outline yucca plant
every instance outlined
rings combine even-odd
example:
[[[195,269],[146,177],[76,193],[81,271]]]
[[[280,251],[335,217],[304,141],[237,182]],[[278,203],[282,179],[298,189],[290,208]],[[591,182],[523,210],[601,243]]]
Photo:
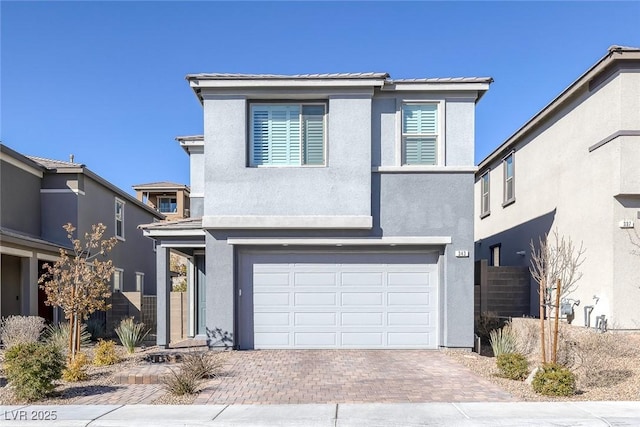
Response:
[[[43,334],[45,341],[59,348],[61,352],[66,353],[68,349],[69,336],[71,328],[69,322],[47,325]],[[91,335],[87,330],[86,324],[82,324],[80,330],[80,347],[84,347],[90,344],[91,340]]]
[[[136,323],[133,317],[129,317],[121,320],[119,326],[115,328],[115,331],[122,344],[130,355],[133,353],[137,345],[141,343],[151,330],[145,328],[144,322]]]
[[[490,332],[490,343],[495,357],[505,354],[513,353],[517,352],[517,337],[509,322],[501,329],[495,329]]]

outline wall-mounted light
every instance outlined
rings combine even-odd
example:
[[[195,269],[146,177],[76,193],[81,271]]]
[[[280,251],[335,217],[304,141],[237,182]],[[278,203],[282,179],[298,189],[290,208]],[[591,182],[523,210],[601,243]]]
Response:
[[[520,256],[524,256],[526,255],[526,251],[522,250],[521,251],[517,251],[516,254]]]

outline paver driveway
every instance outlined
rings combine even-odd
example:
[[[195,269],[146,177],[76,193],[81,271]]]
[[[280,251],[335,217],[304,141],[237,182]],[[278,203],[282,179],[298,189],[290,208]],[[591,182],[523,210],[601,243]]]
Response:
[[[514,399],[499,387],[473,374],[470,370],[455,362],[442,352],[434,350],[260,350],[256,351],[236,351],[230,353],[224,376],[209,382],[194,403],[199,404],[318,403],[405,402],[510,401]]]

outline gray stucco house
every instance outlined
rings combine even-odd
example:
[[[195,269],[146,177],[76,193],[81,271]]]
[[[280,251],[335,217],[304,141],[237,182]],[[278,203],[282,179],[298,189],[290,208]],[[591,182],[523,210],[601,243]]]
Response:
[[[575,312],[574,324],[595,326],[597,317],[604,315],[610,329],[640,329],[640,288],[637,281],[640,276],[639,239],[640,202],[640,48],[613,46],[602,57],[482,161],[476,174],[475,206],[476,212],[476,258],[488,260],[490,265],[513,266],[530,266],[530,242],[556,229],[579,246],[582,241],[586,250],[581,270],[584,275],[569,298],[581,301]],[[539,314],[537,284],[531,283],[531,314]]]
[[[442,78],[393,80],[385,73],[297,75],[195,74],[186,77],[204,111],[204,135],[177,138],[191,159],[191,219],[143,226],[146,235],[157,239],[158,309],[158,345],[168,346],[169,251],[179,251],[191,258],[189,331],[192,336],[207,338],[211,346],[226,345],[241,349],[294,348],[403,348],[473,347],[473,206],[475,105],[492,83],[490,78]]]
[[[101,222],[107,226],[105,237],[115,236],[120,240],[110,255],[117,270],[112,283],[114,290],[127,291],[139,290],[154,295],[156,284],[154,242],[143,236],[137,225],[165,218],[165,217],[99,176],[82,164],[23,155],[0,143],[0,316],[17,315],[39,315],[49,320],[56,320],[52,308],[44,304],[46,297],[36,281],[43,272],[42,265],[46,262],[54,262],[58,257],[60,248],[69,248],[70,243],[62,226],[69,222],[76,226],[76,236],[83,236],[93,225]]]

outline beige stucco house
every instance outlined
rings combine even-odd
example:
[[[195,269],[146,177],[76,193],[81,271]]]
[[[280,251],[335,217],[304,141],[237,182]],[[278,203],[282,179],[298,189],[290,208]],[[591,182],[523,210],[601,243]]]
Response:
[[[609,328],[624,329],[640,329],[640,240],[636,237],[640,232],[640,48],[612,46],[603,57],[480,163],[475,182],[475,220],[476,259],[488,259],[490,265],[530,265],[530,241],[555,229],[586,249],[583,276],[571,298],[581,302],[576,308],[574,324],[594,326],[596,316],[606,316]],[[538,313],[536,286],[531,287],[531,314]]]

